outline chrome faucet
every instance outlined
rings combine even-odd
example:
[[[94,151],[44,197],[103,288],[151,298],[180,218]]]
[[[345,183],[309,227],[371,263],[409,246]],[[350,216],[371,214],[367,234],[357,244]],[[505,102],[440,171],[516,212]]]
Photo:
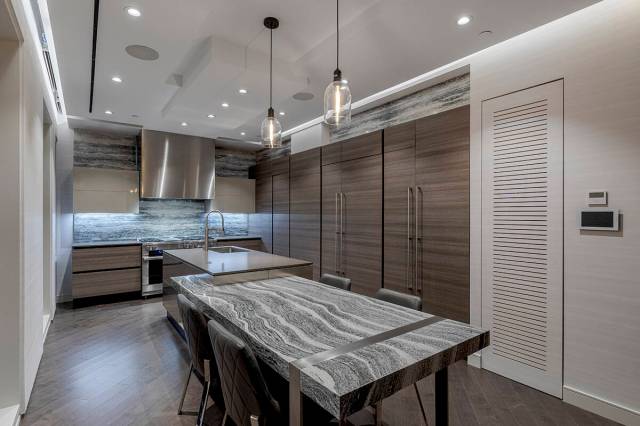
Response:
[[[216,213],[220,216],[221,222],[221,228],[217,228],[220,232],[221,230],[223,237],[225,233],[224,220],[223,214],[220,210],[212,210],[208,212],[205,219],[204,236],[204,250],[206,254],[208,252],[209,244],[209,233],[210,229],[209,224],[209,217],[212,213]],[[217,242],[217,237],[218,236],[214,237],[214,242]]]

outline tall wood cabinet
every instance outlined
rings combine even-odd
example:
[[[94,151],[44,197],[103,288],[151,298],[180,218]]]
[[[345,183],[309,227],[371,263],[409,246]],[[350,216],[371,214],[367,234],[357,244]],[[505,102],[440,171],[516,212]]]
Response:
[[[272,187],[271,160],[264,160],[258,162],[255,167],[255,177],[256,181],[255,192],[255,213],[250,216],[249,223],[249,233],[262,237],[263,250],[270,253],[273,249],[273,240],[272,223],[273,225]]]
[[[424,310],[433,314],[465,322],[469,322],[469,107],[465,106],[397,126],[385,129],[384,164],[384,287],[422,296]]]
[[[380,288],[382,279],[382,132],[374,132],[322,148],[322,272],[346,276],[352,280],[352,290],[363,294],[372,295]]]
[[[272,228],[273,253],[282,256],[289,256],[290,252],[289,245],[289,229],[290,187],[289,156],[272,160],[271,170],[272,184],[273,227]]]
[[[320,224],[321,216],[321,147],[291,155],[290,160],[290,214],[289,218],[290,256],[296,258],[313,262],[313,279],[317,281],[320,277],[321,251],[321,228]]]

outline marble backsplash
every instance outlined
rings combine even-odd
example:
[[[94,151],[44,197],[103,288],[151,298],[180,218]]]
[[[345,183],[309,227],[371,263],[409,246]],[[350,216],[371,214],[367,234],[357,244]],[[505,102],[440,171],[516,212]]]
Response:
[[[166,239],[170,238],[203,239],[206,201],[176,200],[140,200],[140,214],[118,214],[84,213],[74,215],[74,242],[134,240],[139,238]],[[225,214],[225,235],[248,235],[248,214]],[[218,217],[212,216],[209,221],[212,227],[217,226]]]

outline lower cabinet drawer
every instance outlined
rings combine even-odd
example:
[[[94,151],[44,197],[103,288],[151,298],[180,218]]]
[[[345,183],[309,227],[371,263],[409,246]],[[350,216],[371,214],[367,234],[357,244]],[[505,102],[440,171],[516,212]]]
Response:
[[[80,298],[130,292],[141,291],[141,268],[135,268],[133,269],[126,269],[97,272],[77,273],[72,275],[72,292],[73,298]]]

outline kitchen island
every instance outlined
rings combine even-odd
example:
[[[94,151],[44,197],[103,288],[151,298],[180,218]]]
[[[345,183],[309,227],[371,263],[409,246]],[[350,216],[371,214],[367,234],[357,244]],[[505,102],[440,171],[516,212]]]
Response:
[[[208,274],[212,285],[222,285],[289,276],[297,276],[312,279],[313,263],[308,261],[290,258],[233,246],[221,246],[211,248],[206,251],[201,248],[169,250],[165,250],[163,256],[163,304],[167,312],[167,317],[182,334],[180,314],[177,305],[177,293],[170,279],[176,277],[201,274]]]

